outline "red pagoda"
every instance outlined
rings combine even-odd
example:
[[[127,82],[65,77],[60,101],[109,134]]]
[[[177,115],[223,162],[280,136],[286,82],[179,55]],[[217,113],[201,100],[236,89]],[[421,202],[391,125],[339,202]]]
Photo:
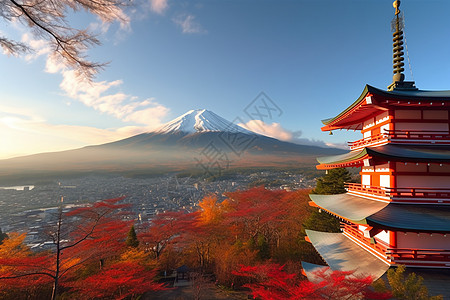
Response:
[[[334,118],[323,120],[323,131],[342,129],[361,130],[362,139],[349,143],[350,152],[340,155],[318,158],[318,169],[325,170],[344,167],[360,168],[361,184],[347,183],[347,193],[334,195],[310,195],[311,204],[342,220],[342,233],[329,233],[307,230],[308,239],[332,269],[345,271],[354,270],[361,274],[372,275],[375,279],[383,275],[390,266],[402,264],[408,268],[415,267],[413,271],[433,268],[433,272],[450,267],[450,91],[427,91],[416,89],[414,82],[404,81],[403,35],[399,11],[400,1],[394,1],[395,12],[393,40],[393,55],[394,71],[393,82],[386,91],[367,85],[357,100]],[[308,264],[303,264],[307,274],[315,266]]]

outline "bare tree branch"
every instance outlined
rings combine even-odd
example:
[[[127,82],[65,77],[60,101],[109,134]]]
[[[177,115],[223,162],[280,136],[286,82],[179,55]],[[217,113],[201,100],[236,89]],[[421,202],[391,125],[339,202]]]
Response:
[[[104,68],[107,63],[102,63],[90,61],[84,54],[88,48],[96,45],[100,45],[100,42],[94,34],[86,29],[77,29],[73,28],[68,24],[66,13],[68,9],[75,11],[84,10],[97,16],[104,22],[109,22],[118,21],[123,24],[128,22],[128,18],[122,9],[130,4],[124,0],[45,0],[2,0],[0,6],[0,17],[10,22],[17,20],[28,26],[35,37],[44,39],[48,42],[56,56],[62,62],[68,67],[75,70],[78,75],[91,82],[97,72]],[[25,43],[12,40],[5,37],[0,37],[0,45],[6,54],[15,55],[31,51],[32,47]]]
[[[39,275],[45,275],[50,277],[54,279],[55,279],[55,276],[49,273],[43,272],[32,272],[30,273],[23,274],[8,276],[0,277],[0,280],[7,279],[13,279],[20,278],[28,276]]]

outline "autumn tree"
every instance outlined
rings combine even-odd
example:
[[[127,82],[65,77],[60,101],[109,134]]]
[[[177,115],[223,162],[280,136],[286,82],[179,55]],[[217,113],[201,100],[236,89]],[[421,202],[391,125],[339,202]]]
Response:
[[[120,0],[99,0],[95,1],[77,0],[6,0],[1,2],[0,9],[0,15],[4,21],[13,23],[18,22],[27,27],[35,38],[46,40],[53,53],[53,58],[63,63],[76,71],[78,75],[81,75],[90,81],[93,77],[105,64],[91,61],[84,55],[85,50],[100,43],[97,37],[87,29],[77,29],[70,26],[68,20],[68,12],[86,11],[98,17],[104,22],[109,23],[115,21],[126,23],[128,19],[123,10],[130,1]],[[32,46],[23,41],[19,41],[0,35],[0,45],[3,49],[5,53],[15,55],[34,50]]]
[[[258,246],[258,238],[260,241],[259,246],[265,246],[265,242],[270,244],[277,243],[279,229],[288,208],[281,199],[288,192],[282,191],[269,191],[263,187],[259,187],[244,191],[229,193],[228,195],[230,199],[230,205],[232,209],[226,216],[227,220],[234,229],[237,234],[236,236],[242,240]]]
[[[125,197],[102,201],[64,213],[62,203],[56,216],[56,225],[47,229],[46,233],[53,243],[53,250],[49,252],[44,252],[28,257],[8,256],[0,260],[0,264],[11,268],[8,273],[0,273],[0,281],[8,279],[33,278],[37,276],[41,278],[45,277],[53,282],[52,299],[56,299],[62,279],[71,280],[75,271],[90,262],[100,262],[100,268],[105,259],[115,255],[123,247],[127,229],[130,225],[128,221],[122,221],[117,214],[127,205],[117,203]]]
[[[0,282],[0,299],[15,299],[38,298],[38,293],[51,287],[52,278],[39,274],[42,270],[42,265],[48,265],[50,261],[50,257],[45,253],[34,255],[30,248],[24,244],[24,240],[27,234],[10,233],[8,238],[4,240],[0,247],[0,261],[10,260],[13,259],[17,263],[13,266],[0,263],[0,274],[3,278]],[[37,273],[31,276],[16,277],[15,274],[22,272],[33,272]],[[21,295],[17,295],[17,290],[21,290]]]
[[[163,285],[155,282],[156,270],[154,269],[149,269],[135,261],[119,261],[103,268],[100,272],[87,277],[87,278],[70,283],[67,285],[73,288],[79,293],[88,299],[96,298],[101,299],[109,298],[118,299],[124,299],[128,297],[133,298],[138,295],[148,291],[155,291],[164,289]]]
[[[147,224],[140,225],[138,237],[146,251],[152,252],[157,261],[162,253],[170,243],[171,244],[177,243],[183,236],[182,234],[187,227],[191,226],[193,216],[182,211],[176,212],[169,211],[164,213],[159,214]]]
[[[251,250],[240,242],[236,242],[236,243],[230,246],[222,244],[222,246],[217,248],[215,252],[214,273],[218,281],[222,284],[226,286],[230,286],[233,284],[237,284],[241,282],[237,276],[233,274],[233,271],[238,270],[240,265],[254,265],[258,260],[258,254],[256,250]]]
[[[191,284],[192,285],[193,297],[194,300],[197,300],[206,299],[203,297],[208,295],[208,289],[212,287],[213,287],[213,285],[211,279],[206,277],[205,276],[204,274],[196,272],[191,272],[189,276],[190,276]]]
[[[216,195],[206,195],[199,203],[200,210],[195,214],[193,214],[194,219],[190,226],[186,227],[186,237],[189,241],[191,250],[195,254],[198,266],[204,271],[210,267],[214,259],[214,252],[217,247],[223,247],[228,242],[224,241],[229,237],[227,227],[223,222],[225,213],[230,209],[228,201],[218,202]]]
[[[307,280],[299,280],[296,274],[283,271],[283,266],[276,264],[267,263],[254,266],[241,266],[241,268],[233,273],[248,279],[249,283],[243,285],[251,289],[253,297],[263,299],[329,299],[389,299],[392,294],[384,292],[373,292],[370,288],[372,281],[371,276],[357,276],[352,272],[332,271],[328,268],[322,268],[314,272],[315,282],[311,282]]]
[[[139,295],[149,291],[156,291],[165,289],[164,285],[155,281],[157,273],[154,262],[150,257],[149,253],[140,248],[134,247],[126,247],[121,254],[108,260],[100,271],[89,274],[72,281],[67,282],[64,286],[70,288],[75,294],[72,295],[78,299],[90,299],[94,298],[105,299],[111,298],[118,299],[139,299]]]

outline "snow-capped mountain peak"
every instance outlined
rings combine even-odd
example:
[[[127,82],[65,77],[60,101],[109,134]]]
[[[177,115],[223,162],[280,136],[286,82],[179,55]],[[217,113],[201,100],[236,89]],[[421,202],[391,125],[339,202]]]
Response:
[[[198,109],[196,110],[191,110],[184,114],[165,124],[155,131],[158,133],[163,134],[182,132],[189,134],[203,132],[231,132],[238,133],[255,134],[219,116],[213,112],[205,109]]]

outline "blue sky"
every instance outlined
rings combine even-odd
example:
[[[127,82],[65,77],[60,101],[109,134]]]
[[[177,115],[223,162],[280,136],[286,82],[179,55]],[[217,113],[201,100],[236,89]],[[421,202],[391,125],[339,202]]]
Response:
[[[77,82],[72,72],[50,60],[45,45],[17,24],[3,22],[0,33],[31,41],[36,48],[35,54],[19,57],[0,55],[0,159],[27,154],[68,149],[115,140],[151,130],[191,109],[206,108],[231,121],[237,118],[253,128],[279,138],[300,143],[323,145],[342,145],[361,136],[355,133],[337,132],[332,136],[320,131],[321,120],[336,115],[358,98],[366,83],[383,89],[392,82],[392,40],[390,22],[394,14],[391,0],[343,0],[339,1],[301,0],[292,1],[246,0],[173,1],[169,0],[148,0],[144,5],[126,11],[131,21],[123,26],[116,23],[107,26],[95,18],[82,13],[70,17],[76,28],[89,27],[97,32],[103,44],[91,49],[87,53],[91,59],[110,63],[96,78],[92,86]],[[416,81],[417,87],[427,90],[450,90],[450,17],[450,1],[404,1],[400,4],[406,20],[405,34],[413,73],[412,77],[406,60],[405,79]],[[263,91],[283,112],[265,120],[251,121],[244,109]]]

